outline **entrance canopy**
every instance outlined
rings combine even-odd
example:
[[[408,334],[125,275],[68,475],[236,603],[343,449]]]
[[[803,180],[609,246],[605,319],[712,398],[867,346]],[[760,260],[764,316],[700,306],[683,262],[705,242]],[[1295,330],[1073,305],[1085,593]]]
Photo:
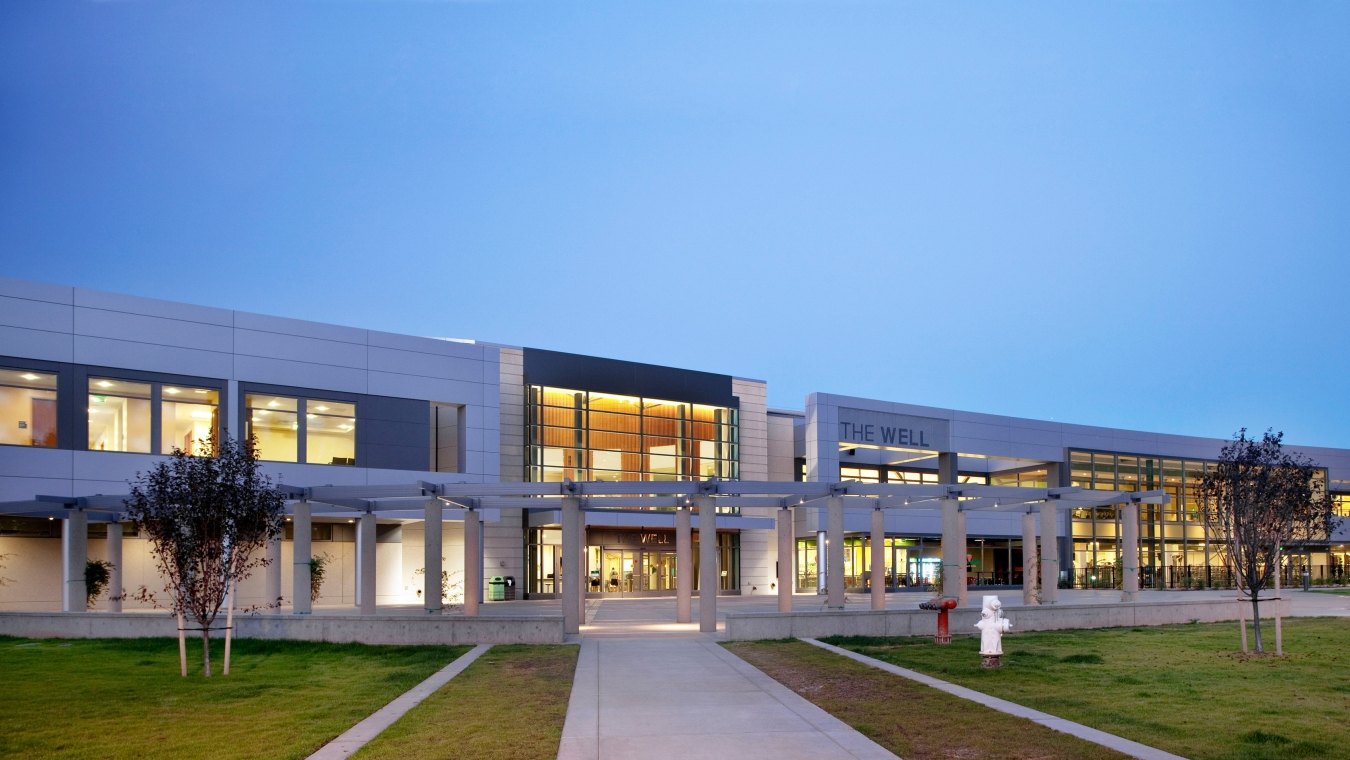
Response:
[[[723,513],[749,508],[772,509],[825,506],[827,500],[837,499],[844,508],[895,509],[936,509],[945,501],[956,500],[959,511],[1002,510],[1009,512],[1036,512],[1046,502],[1062,508],[1169,502],[1165,491],[1099,491],[1073,487],[1035,488],[965,484],[960,485],[838,482],[714,481],[611,481],[481,484],[420,482],[385,486],[279,486],[290,504],[308,502],[314,516],[346,516],[363,513],[396,519],[422,519],[426,501],[434,498],[450,508],[490,511],[503,509],[558,510],[564,499],[572,499],[582,511],[662,511],[694,506],[697,499],[707,499]],[[36,495],[32,500],[0,502],[0,514],[38,518],[62,518],[72,510],[86,512],[91,522],[121,522],[127,496],[97,494],[85,496]]]

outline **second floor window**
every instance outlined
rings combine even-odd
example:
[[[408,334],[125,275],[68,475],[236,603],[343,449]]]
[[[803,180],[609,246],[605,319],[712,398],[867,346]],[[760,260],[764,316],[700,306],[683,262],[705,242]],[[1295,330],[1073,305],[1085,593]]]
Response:
[[[247,431],[255,437],[259,458],[264,460],[318,464],[356,465],[356,412],[355,403],[304,397],[249,393],[245,397]]]
[[[219,429],[219,389],[187,386],[170,383],[133,381],[110,377],[90,377],[88,381],[88,446],[89,450],[169,454],[176,449],[195,454],[207,454],[203,442]]]

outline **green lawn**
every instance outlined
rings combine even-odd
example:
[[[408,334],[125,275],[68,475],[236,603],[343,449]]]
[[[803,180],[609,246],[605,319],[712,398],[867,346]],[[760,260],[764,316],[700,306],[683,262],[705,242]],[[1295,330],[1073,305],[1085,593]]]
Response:
[[[1004,668],[981,670],[976,637],[957,637],[950,646],[936,646],[927,638],[893,639],[835,638],[828,642],[1190,758],[1350,757],[1350,618],[1301,618],[1284,621],[1285,657],[1245,657],[1239,654],[1236,623],[1016,634],[1016,630],[1004,638]],[[1273,650],[1273,624],[1269,620],[1262,630],[1269,649]]]
[[[219,641],[212,656],[217,676],[207,679],[200,676],[200,648],[189,647],[189,664],[194,674],[185,679],[178,675],[177,641],[170,639],[97,640],[29,640],[0,637],[0,672],[6,707],[0,713],[0,758],[213,758],[302,758],[467,651],[465,646],[411,647],[235,640],[230,676],[219,676]]]
[[[373,760],[381,758],[431,760],[438,758],[469,758],[491,760],[551,758],[557,756],[579,649],[572,645],[539,646],[499,645],[489,650],[457,677],[411,711],[356,754],[362,760]]]
[[[1316,593],[1320,593],[1338,595],[1350,595],[1350,588],[1315,588],[1310,590]]]

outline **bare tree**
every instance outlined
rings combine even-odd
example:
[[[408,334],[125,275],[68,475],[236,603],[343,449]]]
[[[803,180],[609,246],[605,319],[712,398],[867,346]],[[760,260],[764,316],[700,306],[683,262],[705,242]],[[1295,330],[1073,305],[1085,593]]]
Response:
[[[1231,567],[1240,589],[1251,597],[1255,651],[1264,652],[1261,635],[1259,608],[1259,593],[1270,586],[1278,567],[1282,546],[1324,537],[1329,533],[1333,517],[1333,500],[1318,477],[1320,468],[1302,453],[1283,451],[1281,433],[1266,432],[1260,440],[1247,437],[1245,427],[1221,451],[1216,466],[1206,472],[1199,488],[1205,525],[1225,562]]]
[[[268,477],[260,472],[252,440],[218,442],[214,434],[200,449],[217,454],[197,456],[175,449],[171,457],[136,477],[127,500],[127,517],[137,523],[148,535],[175,612],[180,622],[180,660],[186,676],[182,639],[183,617],[189,618],[201,628],[204,676],[212,676],[208,633],[233,586],[269,562],[260,548],[281,536],[284,522],[284,499]],[[228,646],[225,667],[228,674]]]

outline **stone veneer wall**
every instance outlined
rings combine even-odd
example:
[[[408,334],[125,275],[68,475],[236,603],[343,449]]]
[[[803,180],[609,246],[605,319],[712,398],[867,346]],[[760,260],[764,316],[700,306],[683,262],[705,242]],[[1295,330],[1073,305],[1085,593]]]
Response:
[[[767,412],[767,392],[765,382],[733,377],[732,392],[739,400],[739,428],[740,480],[762,481],[769,479],[769,430]],[[741,594],[773,594],[770,584],[774,583],[777,558],[775,534],[772,530],[746,530],[740,532],[741,552]],[[744,515],[773,517],[774,510],[745,509]]]
[[[499,478],[501,482],[524,482],[525,442],[525,397],[523,363],[523,351],[518,348],[501,347],[499,351]],[[513,576],[516,583],[516,598],[521,598],[525,584],[524,534],[523,511],[518,509],[502,509],[499,522],[484,523],[484,573],[485,581],[495,575]]]

